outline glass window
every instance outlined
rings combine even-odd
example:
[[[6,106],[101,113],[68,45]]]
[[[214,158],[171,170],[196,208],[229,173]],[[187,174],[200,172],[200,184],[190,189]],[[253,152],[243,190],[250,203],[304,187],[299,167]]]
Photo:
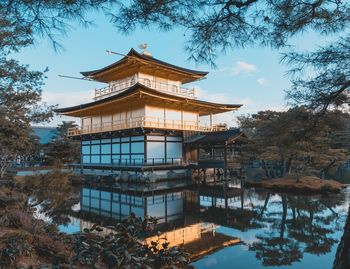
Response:
[[[91,190],[91,197],[95,197],[99,198],[100,194],[101,193],[97,190]]]
[[[111,162],[111,155],[101,155],[101,163],[106,164],[110,164]]]
[[[131,153],[144,153],[144,142],[132,142],[131,145]]]
[[[100,155],[92,155],[91,158],[91,163],[99,164],[100,162]]]
[[[122,137],[121,140],[121,142],[129,142],[130,141],[130,137]]]
[[[90,154],[90,145],[84,145],[86,146],[82,146],[82,154]]]
[[[101,145],[101,154],[110,154],[111,152],[111,145],[109,144],[103,144],[105,145]]]
[[[131,163],[136,165],[140,165],[143,164],[144,159],[144,155],[131,155]]]
[[[112,203],[112,212],[115,213],[119,214],[120,210],[120,206],[119,203]]]
[[[82,206],[90,206],[90,198],[88,197],[83,197],[82,200]]]
[[[143,141],[144,140],[144,136],[132,136],[131,139],[131,141]]]
[[[128,143],[122,143],[121,146],[121,152],[122,154],[126,154],[130,153],[130,144]]]
[[[119,156],[121,155],[112,155],[112,159],[113,163],[117,164],[119,161],[121,157]]]
[[[169,137],[171,136],[167,137],[167,141],[182,141],[182,137]]]
[[[91,207],[96,208],[100,208],[100,200],[98,199],[93,199],[92,197],[91,202]]]
[[[91,144],[100,144],[100,140],[93,140],[92,139]]]
[[[115,201],[119,201],[119,194],[117,193],[113,193],[113,200]]]
[[[167,159],[172,158],[182,158],[182,143],[169,142],[168,144],[167,142]]]
[[[147,159],[158,158],[162,159],[165,158],[165,143],[163,142],[147,142]]]
[[[118,142],[120,142],[120,138],[113,138],[112,141],[113,143]]]
[[[102,138],[101,143],[111,143],[111,139],[103,139]]]
[[[83,163],[88,164],[90,163],[90,155],[84,155],[83,158]]]
[[[84,188],[82,190],[82,195],[85,196],[90,196],[90,189]]]
[[[101,200],[101,209],[106,211],[110,211],[110,207],[111,207],[110,201],[107,201]]]
[[[88,141],[82,141],[82,145],[90,145],[90,140],[86,140]]]
[[[128,196],[126,194],[122,194],[121,197],[121,202],[126,203],[127,201]]]
[[[143,198],[141,197],[135,197],[135,199],[134,204],[137,205],[143,205]]]
[[[120,144],[112,144],[112,153],[115,154],[119,154],[120,152]]]
[[[151,140],[164,141],[165,139],[165,137],[163,136],[147,136],[147,140]]]
[[[100,154],[100,145],[92,145],[91,148],[91,154]]]

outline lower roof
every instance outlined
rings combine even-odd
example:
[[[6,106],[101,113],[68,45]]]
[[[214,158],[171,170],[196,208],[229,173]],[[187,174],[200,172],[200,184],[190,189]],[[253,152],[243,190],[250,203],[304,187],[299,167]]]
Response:
[[[194,138],[187,141],[186,144],[196,144],[194,145],[203,144],[223,144],[228,143],[226,144],[234,143],[238,138],[242,137],[246,137],[246,135],[237,128],[233,128],[225,131],[216,132],[208,133],[198,136],[194,137]]]
[[[103,99],[75,106],[57,109],[54,111],[57,113],[70,116],[80,117],[96,115],[106,113],[112,113],[117,111],[129,110],[133,106],[135,107],[145,105],[152,105],[170,108],[181,109],[188,111],[198,112],[200,116],[215,114],[236,110],[243,105],[239,104],[222,104],[203,101],[176,96],[153,89],[139,83],[122,92]]]

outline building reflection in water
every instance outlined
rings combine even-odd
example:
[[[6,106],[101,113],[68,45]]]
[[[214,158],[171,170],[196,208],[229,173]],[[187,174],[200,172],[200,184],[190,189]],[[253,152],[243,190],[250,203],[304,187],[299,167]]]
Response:
[[[192,259],[197,259],[208,253],[229,245],[235,244],[241,241],[235,237],[216,232],[219,226],[211,222],[206,222],[202,220],[200,216],[202,203],[205,207],[205,202],[208,198],[208,193],[204,192],[205,196],[199,194],[204,191],[179,182],[177,184],[173,182],[171,187],[161,184],[127,186],[123,185],[116,187],[98,187],[84,186],[81,190],[81,212],[86,213],[85,218],[80,220],[80,229],[91,228],[96,221],[102,220],[102,225],[111,221],[117,221],[126,218],[132,213],[139,217],[143,218],[146,216],[154,217],[158,220],[156,230],[161,232],[154,234],[149,234],[144,240],[148,242],[167,239],[170,247],[177,246],[184,246],[189,253],[191,253]],[[106,227],[101,234],[102,236],[114,231]],[[210,197],[211,200],[217,200],[219,206],[221,198],[214,198]]]
[[[158,226],[154,229],[160,233],[150,234],[145,238],[146,242],[155,241],[166,237],[171,246],[184,246],[192,255],[193,260],[201,258],[207,254],[242,241],[246,244],[244,250],[239,247],[235,248],[237,255],[249,256],[248,252],[255,255],[256,269],[260,266],[282,266],[315,259],[321,255],[329,256],[335,251],[344,223],[343,219],[347,212],[349,195],[345,193],[325,196],[307,196],[287,194],[277,194],[256,190],[248,190],[242,191],[236,188],[224,190],[219,186],[194,186],[184,182],[174,182],[143,185],[121,185],[110,187],[85,186],[81,190],[81,211],[80,230],[91,227],[96,222],[106,226],[128,216],[132,212],[142,218],[147,215],[158,218]],[[240,265],[245,266],[245,259],[239,259]],[[112,230],[104,229],[103,233],[109,234]],[[213,255],[223,255],[225,252],[217,252]],[[224,268],[228,268],[229,264],[220,264]],[[196,266],[202,264],[202,260],[195,263]]]

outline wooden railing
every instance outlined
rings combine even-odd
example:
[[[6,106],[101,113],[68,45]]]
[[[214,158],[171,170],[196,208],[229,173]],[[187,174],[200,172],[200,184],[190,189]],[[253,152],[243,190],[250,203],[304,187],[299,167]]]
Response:
[[[112,165],[115,166],[147,166],[164,165],[168,165],[172,167],[175,166],[181,166],[188,165],[188,164],[184,159],[180,158],[146,158],[148,159],[140,158],[136,158],[134,159],[112,159]]]
[[[196,99],[195,89],[190,89],[184,88],[174,84],[169,84],[151,80],[146,78],[138,77],[140,78],[131,78],[130,80],[112,84],[106,87],[99,89],[95,89],[95,95],[94,99],[97,100],[122,92],[131,87],[137,83],[142,84],[150,88],[155,89],[159,91],[164,92],[171,94],[192,99]]]
[[[219,131],[226,130],[226,126],[222,125],[217,125],[211,127],[207,125],[200,125],[198,121],[192,121],[170,120],[165,120],[160,118],[145,116],[141,116],[143,117],[132,118],[124,120],[94,124],[90,126],[84,126],[82,129],[78,128],[68,128],[68,136],[73,136],[85,134],[98,133],[119,130],[135,128],[141,127],[150,128],[164,129],[175,130],[181,130],[200,131],[204,132],[215,131]]]

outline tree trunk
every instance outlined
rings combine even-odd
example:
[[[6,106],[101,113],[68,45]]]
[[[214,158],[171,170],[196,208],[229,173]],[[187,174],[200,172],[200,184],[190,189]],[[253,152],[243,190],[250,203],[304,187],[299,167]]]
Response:
[[[265,209],[266,210],[270,196],[270,193],[268,193],[265,199],[264,205],[260,213],[261,218],[262,217],[264,213]]]
[[[270,178],[271,180],[271,175],[269,170],[265,161],[262,161],[263,166],[265,171],[265,173],[269,180]]]
[[[344,232],[340,242],[339,243],[335,257],[335,259],[333,265],[333,269],[346,269],[350,268],[350,208],[349,206],[348,214],[344,229]]]
[[[7,170],[11,163],[7,161],[3,161],[1,162],[0,163],[0,178],[3,178]]]
[[[281,225],[280,238],[282,239],[284,238],[285,228],[287,217],[287,200],[285,196],[286,195],[282,195],[282,210],[283,208],[282,215]]]

